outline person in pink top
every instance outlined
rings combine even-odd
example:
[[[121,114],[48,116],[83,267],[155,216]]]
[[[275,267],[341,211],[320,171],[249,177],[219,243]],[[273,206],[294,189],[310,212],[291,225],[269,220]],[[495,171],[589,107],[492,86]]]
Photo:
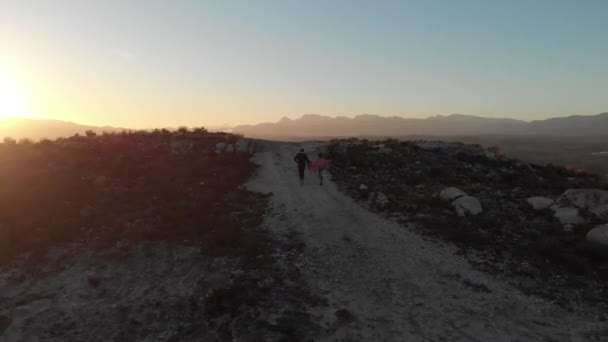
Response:
[[[317,172],[320,180],[320,185],[323,185],[323,171],[328,170],[329,170],[331,164],[330,160],[324,158],[322,153],[319,153],[318,158],[319,156],[319,158],[309,165],[309,169],[313,172]]]

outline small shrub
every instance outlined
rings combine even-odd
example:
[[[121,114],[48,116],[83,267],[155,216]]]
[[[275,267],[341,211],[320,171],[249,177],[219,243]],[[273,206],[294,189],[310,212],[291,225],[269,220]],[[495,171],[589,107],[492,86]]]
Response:
[[[18,142],[13,138],[9,137],[5,137],[3,140],[3,143],[9,145],[14,145]]]

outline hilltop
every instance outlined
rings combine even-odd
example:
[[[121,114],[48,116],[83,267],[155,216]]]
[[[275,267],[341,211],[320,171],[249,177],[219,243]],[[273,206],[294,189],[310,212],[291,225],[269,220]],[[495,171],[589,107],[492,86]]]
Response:
[[[165,341],[275,341],[472,340],[495,340],[507,337],[525,340],[601,340],[605,337],[608,261],[606,229],[608,193],[597,176],[579,170],[532,164],[509,158],[494,148],[436,141],[401,142],[396,140],[372,141],[354,139],[325,142],[289,143],[244,139],[236,135],[184,129],[174,131],[162,130],[81,135],[37,142],[8,140],[0,145],[0,252],[0,341],[43,339],[110,341],[157,339]],[[308,173],[301,188],[292,156],[303,147],[312,159],[321,151],[332,159],[331,179],[320,186],[314,173]]]

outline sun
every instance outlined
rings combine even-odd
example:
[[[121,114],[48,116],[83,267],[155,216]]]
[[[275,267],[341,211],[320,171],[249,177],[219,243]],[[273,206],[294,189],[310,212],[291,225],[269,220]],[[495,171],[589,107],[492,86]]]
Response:
[[[32,117],[31,109],[24,88],[13,78],[6,72],[0,68],[0,120],[21,117]]]

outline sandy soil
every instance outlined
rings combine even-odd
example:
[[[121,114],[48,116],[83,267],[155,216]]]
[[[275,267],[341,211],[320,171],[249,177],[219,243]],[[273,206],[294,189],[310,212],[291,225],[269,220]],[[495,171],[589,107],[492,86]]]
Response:
[[[312,290],[327,298],[328,305],[314,308],[314,316],[324,328],[324,334],[318,339],[325,341],[513,341],[547,340],[572,341],[608,340],[608,324],[591,322],[541,299],[527,296],[489,275],[476,271],[461,257],[456,255],[454,247],[425,239],[411,229],[398,225],[364,209],[340,192],[331,180],[321,187],[313,174],[308,172],[304,187],[300,186],[293,157],[300,147],[304,147],[313,160],[320,143],[295,144],[266,142],[264,152],[256,154],[253,159],[260,167],[257,173],[247,184],[248,189],[264,193],[272,192],[271,210],[264,223],[265,227],[285,239],[297,238],[305,245],[297,265]]]
[[[0,273],[0,302],[4,308],[13,308],[3,312],[12,321],[0,337],[1,341],[166,341],[186,330],[198,331],[212,341],[218,339],[204,323],[201,312],[193,307],[205,293],[205,289],[224,283],[231,276],[230,272],[237,269],[238,260],[227,258],[210,259],[201,255],[199,248],[184,246],[173,246],[163,243],[141,243],[128,252],[123,249],[113,248],[98,252],[75,245],[62,246],[52,249],[45,264],[44,276],[30,276],[26,266],[18,264]]]

